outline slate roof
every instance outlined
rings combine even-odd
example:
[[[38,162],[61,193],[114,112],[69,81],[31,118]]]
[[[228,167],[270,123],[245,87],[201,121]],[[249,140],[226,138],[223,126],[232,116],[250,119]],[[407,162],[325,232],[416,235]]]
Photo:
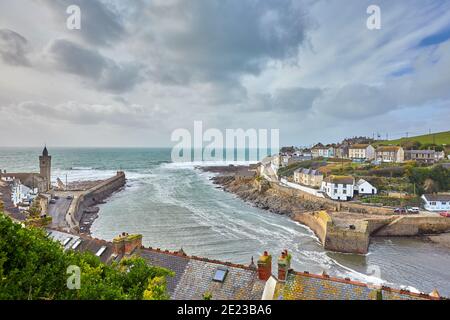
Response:
[[[207,261],[194,259],[190,259],[174,293],[171,299],[180,300],[195,300],[202,299],[205,293],[211,293],[212,299],[225,300],[260,300],[264,289],[265,282],[258,279],[257,271],[239,266],[227,266],[228,272],[223,282],[212,281],[218,267],[224,266],[219,263],[214,263]]]
[[[424,196],[427,200],[428,201],[450,201],[450,194],[424,194]]]
[[[366,284],[346,279],[335,278],[325,275],[318,275],[306,273],[293,272],[291,271],[288,275],[285,283],[279,283],[276,289],[274,299],[281,300],[374,300],[377,296],[377,291],[381,292],[383,300],[429,300],[434,298],[429,295],[415,293],[405,290],[399,290],[386,287],[370,287]]]
[[[64,249],[65,250],[73,250],[83,252],[89,251],[95,255],[103,246],[105,249],[99,257],[102,263],[110,263],[113,261],[118,261],[123,257],[114,255],[113,251],[113,247],[112,243],[107,241],[89,237],[84,236],[80,236],[63,232],[57,230],[49,229],[48,232],[48,237],[56,241],[60,242]],[[75,248],[73,247],[78,240],[80,241],[78,246]]]
[[[175,277],[167,277],[167,290],[170,296],[172,296],[181,279],[182,276],[189,262],[189,258],[181,254],[181,253],[177,255],[160,252],[150,249],[142,249],[140,252],[140,256],[144,258],[148,263],[152,265],[166,268],[175,272]]]
[[[370,145],[368,144],[355,144],[353,145],[352,145],[348,148],[351,149],[365,149]]]
[[[324,179],[325,183],[326,182],[337,184],[354,184],[354,178],[350,176],[334,176],[332,175]]]
[[[175,277],[167,277],[167,290],[172,300],[202,300],[205,293],[210,293],[213,300],[258,300],[262,298],[265,286],[265,281],[259,280],[255,265],[247,266],[192,256],[188,256],[181,250],[177,252],[143,247],[132,252],[139,255],[152,265],[166,268],[174,271]],[[430,299],[440,299],[426,294],[418,294],[403,290],[399,290],[386,287],[372,288],[366,284],[341,278],[334,278],[329,276],[289,271],[286,282],[277,281],[273,299],[296,300],[364,300],[373,299],[377,290],[381,290],[383,300]],[[48,228],[48,236],[63,245],[65,250],[89,251],[95,254],[102,246],[107,247],[100,257],[102,262],[107,263],[121,260],[123,256],[113,254],[113,246],[111,242],[84,236],[75,235]],[[227,268],[227,274],[223,282],[219,282],[212,280],[218,268]],[[81,241],[77,248],[72,248],[77,241]]]
[[[434,154],[437,152],[434,150],[406,150],[405,153],[410,154]]]
[[[399,146],[381,146],[376,149],[376,152],[398,152],[396,151],[400,150],[400,147]]]
[[[258,279],[257,270],[247,266],[203,258],[187,256],[184,253],[176,252],[163,251],[159,249],[146,248],[142,248],[139,254],[151,264],[169,269],[175,272],[175,277],[167,277],[167,288],[172,300],[202,300],[204,295],[209,292],[214,300],[260,300],[264,289],[265,282]],[[223,283],[212,280],[218,267],[222,268],[225,267],[228,271]]]

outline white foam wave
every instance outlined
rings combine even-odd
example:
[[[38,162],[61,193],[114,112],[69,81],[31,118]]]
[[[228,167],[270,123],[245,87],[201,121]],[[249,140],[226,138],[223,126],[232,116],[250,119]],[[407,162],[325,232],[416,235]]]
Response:
[[[202,167],[225,166],[231,166],[229,165],[238,166],[247,166],[251,164],[255,164],[259,162],[257,161],[196,161],[192,162],[177,162],[163,163],[161,166],[168,168],[180,169],[181,168],[188,169],[192,169],[196,167]]]

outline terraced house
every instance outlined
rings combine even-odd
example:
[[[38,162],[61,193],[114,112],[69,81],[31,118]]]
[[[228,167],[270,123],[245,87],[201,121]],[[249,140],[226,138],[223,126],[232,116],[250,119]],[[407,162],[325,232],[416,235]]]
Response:
[[[369,144],[354,144],[349,147],[348,154],[349,159],[356,160],[366,161],[367,160],[371,160],[375,159],[375,148]]]
[[[405,153],[405,160],[411,160],[419,162],[428,163],[432,164],[445,158],[445,155],[443,151],[439,152],[440,151],[430,150],[406,150]]]
[[[403,148],[399,146],[381,146],[376,149],[376,160],[382,162],[389,162],[400,163],[404,161],[405,159],[405,154]]]
[[[320,188],[321,185],[323,180],[323,175],[319,170],[309,169],[300,168],[294,171],[294,182],[307,186],[310,186],[316,188]]]
[[[382,300],[439,300],[443,299],[436,290],[429,294],[411,292],[407,290],[371,285],[354,281],[348,278],[335,278],[324,273],[320,275],[307,272],[297,272],[291,269],[291,256],[286,249],[280,255],[276,261],[272,261],[272,256],[266,251],[259,257],[256,264],[251,257],[249,265],[238,264],[193,256],[189,256],[181,249],[175,252],[142,246],[142,236],[123,233],[111,242],[49,229],[48,234],[53,240],[58,241],[65,250],[85,251],[92,252],[104,263],[111,263],[131,255],[138,255],[145,259],[149,264],[169,269],[173,271],[175,275],[167,278],[167,290],[172,300],[202,300],[207,296],[215,300]],[[275,275],[271,270],[274,264],[277,268]]]

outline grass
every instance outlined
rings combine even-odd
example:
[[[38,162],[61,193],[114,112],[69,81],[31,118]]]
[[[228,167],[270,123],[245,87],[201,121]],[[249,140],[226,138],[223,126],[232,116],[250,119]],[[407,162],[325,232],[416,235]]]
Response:
[[[378,141],[373,144],[377,145],[386,144],[399,145],[405,142],[410,141],[417,141],[421,143],[422,144],[433,144],[433,143],[437,145],[450,145],[450,131],[446,131],[444,132],[440,132],[436,133],[417,136],[407,138],[403,138],[394,140],[390,140]]]

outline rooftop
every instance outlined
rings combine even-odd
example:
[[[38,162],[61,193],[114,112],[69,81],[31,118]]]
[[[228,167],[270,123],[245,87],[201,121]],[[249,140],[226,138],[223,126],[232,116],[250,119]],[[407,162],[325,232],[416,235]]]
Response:
[[[167,290],[172,300],[202,300],[205,294],[210,294],[212,299],[223,300],[261,300],[266,286],[266,281],[259,279],[257,268],[253,262],[249,266],[193,256],[186,255],[182,249],[176,252],[158,249],[141,247],[135,249],[131,254],[137,254],[146,260],[149,264],[173,270],[176,275],[167,278]],[[368,300],[377,298],[381,291],[382,300],[441,299],[438,297],[385,287],[376,287],[363,283],[345,279],[331,277],[325,274],[319,275],[302,272],[297,272],[290,270],[285,281],[278,281],[273,275],[270,279],[276,283],[275,291],[268,296],[273,299],[298,300]],[[88,251],[99,256],[102,262],[109,263],[122,259],[123,255],[114,254],[114,244],[106,241],[85,236],[80,236],[62,232],[58,230],[48,229],[49,237],[61,243],[65,250]]]
[[[401,147],[397,146],[381,146],[376,149],[377,152],[384,152],[388,151],[392,152],[393,151],[397,151],[401,149]]]
[[[400,290],[382,286],[370,285],[345,278],[346,279],[331,277],[325,274],[320,275],[312,274],[305,272],[294,272],[290,271],[288,275],[285,283],[278,283],[275,293],[274,299],[283,300],[375,300],[379,298],[386,300],[422,300],[439,299],[426,294],[415,293],[405,290]]]
[[[325,183],[326,182],[337,184],[354,184],[354,178],[351,176],[340,176],[332,175],[324,179]]]
[[[428,201],[450,201],[450,194],[424,194],[424,196],[427,200]]]
[[[352,145],[348,148],[351,149],[365,149],[370,145],[368,144],[355,144],[353,145]]]

